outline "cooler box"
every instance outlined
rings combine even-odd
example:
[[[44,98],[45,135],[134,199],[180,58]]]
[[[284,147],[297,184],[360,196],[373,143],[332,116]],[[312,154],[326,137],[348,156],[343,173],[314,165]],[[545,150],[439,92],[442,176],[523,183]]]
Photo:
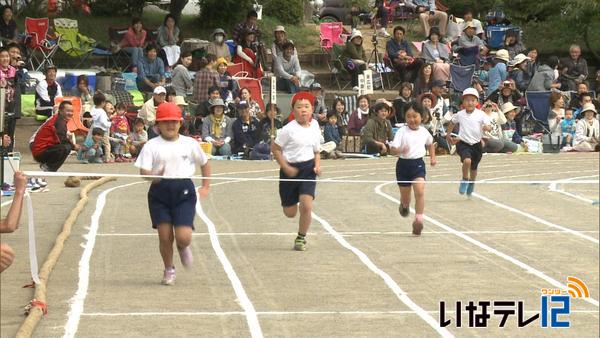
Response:
[[[10,153],[6,156],[3,157],[4,166],[3,171],[4,182],[13,185],[14,183],[14,172],[19,171],[21,154],[18,152],[13,152],[15,153]]]
[[[125,90],[129,91],[132,90],[137,90],[137,84],[136,82],[137,78],[137,74],[132,72],[125,72],[127,73],[122,73],[123,78],[125,81]]]

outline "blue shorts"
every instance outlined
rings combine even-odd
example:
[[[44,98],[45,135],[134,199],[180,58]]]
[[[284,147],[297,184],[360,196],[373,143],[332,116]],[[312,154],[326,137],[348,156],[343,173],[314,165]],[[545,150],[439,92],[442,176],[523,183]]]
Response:
[[[296,205],[299,201],[300,195],[309,195],[315,198],[316,185],[316,181],[311,182],[303,181],[293,181],[293,179],[304,180],[316,180],[316,175],[314,171],[315,162],[314,159],[304,162],[294,163],[290,163],[290,165],[298,169],[298,176],[290,178],[280,169],[280,179],[292,179],[292,181],[279,181],[279,193],[281,201],[281,206],[286,207]]]
[[[426,169],[425,164],[422,158],[416,159],[405,159],[399,158],[396,164],[396,181],[412,181],[418,178],[426,178]],[[398,183],[398,185],[404,187],[409,186],[413,183]]]
[[[194,229],[193,221],[195,216],[195,206],[197,199],[194,183],[189,179],[162,179],[157,183],[151,184],[148,194],[148,204],[153,228],[156,229],[160,223],[169,223],[175,226],[189,226]]]
[[[456,150],[460,157],[462,163],[466,159],[470,157],[471,161],[470,169],[474,171],[477,170],[479,164],[482,158],[483,149],[481,142],[471,145],[462,141],[458,141],[460,142],[456,145]]]

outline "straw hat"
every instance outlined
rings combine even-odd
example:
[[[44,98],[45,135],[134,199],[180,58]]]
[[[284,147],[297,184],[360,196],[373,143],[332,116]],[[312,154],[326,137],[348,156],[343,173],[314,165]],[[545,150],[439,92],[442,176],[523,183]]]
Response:
[[[276,32],[280,31],[285,33],[286,32],[284,26],[280,25],[279,25],[275,27],[274,32]]]
[[[501,111],[502,109],[503,114],[505,114],[511,111],[516,110],[517,114],[519,110],[519,107],[514,106],[512,103],[513,102],[507,102],[501,106]]]
[[[595,104],[589,103],[585,103],[587,104],[583,105],[581,112],[579,115],[579,116],[583,117],[586,111],[591,111],[595,114],[597,114],[597,111],[594,105]]]
[[[174,103],[179,106],[181,105],[185,106],[189,105],[188,104],[183,96],[175,96],[175,101]]]
[[[495,58],[505,61],[505,62],[509,62],[510,60],[509,52],[505,49],[501,49],[497,51],[495,55]]]
[[[525,61],[529,61],[532,59],[528,57],[521,53],[521,54],[516,55],[513,60],[508,64],[511,66],[516,66],[524,62]]]

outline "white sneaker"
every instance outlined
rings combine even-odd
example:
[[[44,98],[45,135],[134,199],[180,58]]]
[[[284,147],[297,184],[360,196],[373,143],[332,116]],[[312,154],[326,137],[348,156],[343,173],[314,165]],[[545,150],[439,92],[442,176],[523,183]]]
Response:
[[[40,189],[41,187],[36,181],[38,180],[34,178],[30,178],[28,182],[27,187],[28,188],[32,191],[35,191]]]
[[[48,184],[45,179],[41,178],[36,178],[38,179],[34,179],[37,184],[41,187],[43,188],[47,186]]]
[[[385,38],[389,38],[390,36],[391,35],[387,32],[385,28],[381,28],[379,32],[379,35],[385,37]]]
[[[354,91],[358,91],[359,89],[359,87],[357,86],[355,86],[351,89]]]

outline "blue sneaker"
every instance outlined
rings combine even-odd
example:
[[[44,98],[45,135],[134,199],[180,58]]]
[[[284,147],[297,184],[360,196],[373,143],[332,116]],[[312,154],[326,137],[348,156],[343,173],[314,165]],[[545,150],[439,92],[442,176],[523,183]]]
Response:
[[[462,180],[459,187],[459,194],[464,195],[467,191],[469,184],[469,182],[464,180]]]
[[[466,191],[467,196],[471,196],[474,190],[475,182],[469,182]]]

